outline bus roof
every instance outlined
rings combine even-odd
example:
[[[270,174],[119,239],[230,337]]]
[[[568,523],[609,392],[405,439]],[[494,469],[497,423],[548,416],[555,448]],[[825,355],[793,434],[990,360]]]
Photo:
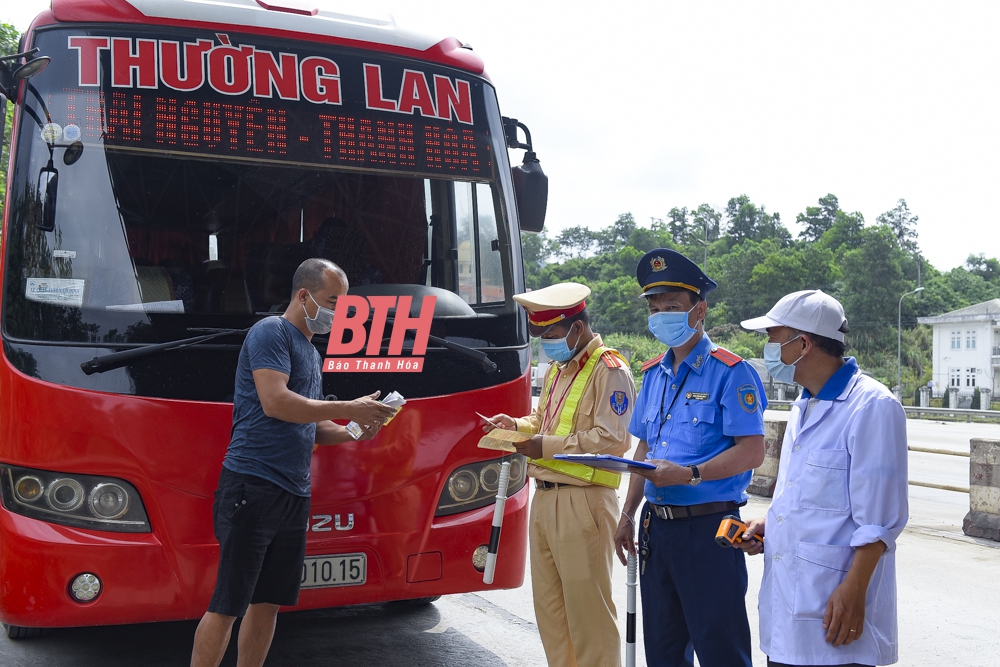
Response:
[[[370,12],[366,13],[349,11],[361,5],[342,1],[334,4],[329,0],[52,0],[52,17],[47,20],[44,14],[36,19],[35,26],[59,22],[103,22],[207,28],[226,32],[235,29],[251,33],[336,44],[388,53],[425,60],[461,69],[485,77],[484,63],[477,54],[453,37],[438,40],[418,33],[398,28],[390,15],[373,16]]]

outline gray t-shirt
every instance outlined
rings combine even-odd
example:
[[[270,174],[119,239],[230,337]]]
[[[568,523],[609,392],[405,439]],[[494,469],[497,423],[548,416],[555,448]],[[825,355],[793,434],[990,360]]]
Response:
[[[322,399],[321,356],[309,340],[292,324],[282,317],[268,317],[254,325],[249,332],[240,352],[235,383],[232,437],[223,465],[231,471],[263,478],[298,496],[308,497],[310,493],[310,469],[313,446],[315,442],[316,423],[296,424],[269,417],[264,413],[253,378],[253,370],[272,369],[289,375],[288,389],[309,399]]]

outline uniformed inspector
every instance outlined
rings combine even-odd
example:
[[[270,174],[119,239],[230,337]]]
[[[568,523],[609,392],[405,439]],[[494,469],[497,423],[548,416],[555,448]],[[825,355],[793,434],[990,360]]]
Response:
[[[536,488],[529,517],[530,568],[536,620],[549,666],[617,667],[621,662],[620,638],[612,595],[613,537],[619,511],[616,491],[620,482],[620,474],[553,459],[553,455],[585,453],[623,455],[629,448],[628,422],[636,393],[629,365],[616,350],[603,345],[602,338],[591,330],[585,300],[592,290],[580,283],[563,283],[514,297],[528,312],[530,335],[539,336],[542,348],[552,360],[536,410],[526,417],[515,419],[501,413],[491,419],[502,427],[536,435],[517,447],[530,461],[528,474],[535,479]]]
[[[614,541],[620,559],[625,563],[624,549],[635,554],[638,531],[643,632],[647,664],[652,667],[691,667],[695,652],[702,667],[751,667],[751,639],[745,601],[748,579],[744,555],[739,549],[722,549],[713,541],[721,520],[746,503],[751,472],[764,458],[763,386],[755,370],[738,356],[713,344],[704,331],[705,295],[718,286],[693,263],[679,252],[661,248],[648,252],[638,263],[636,275],[649,309],[649,329],[669,350],[643,365],[643,380],[629,429],[640,441],[634,458],[656,464],[656,470],[634,469]],[[646,502],[638,518],[633,518],[644,494]]]

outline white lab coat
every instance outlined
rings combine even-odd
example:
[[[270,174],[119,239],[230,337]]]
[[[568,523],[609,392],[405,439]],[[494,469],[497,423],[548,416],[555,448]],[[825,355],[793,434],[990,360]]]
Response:
[[[767,514],[764,551],[765,567],[759,599],[761,649],[772,661],[794,665],[891,664],[898,660],[896,601],[895,541],[908,519],[906,419],[901,405],[883,385],[857,371],[836,400],[800,399],[793,404],[785,434],[773,502]],[[829,596],[844,579],[853,559],[856,547],[882,540],[887,547],[874,572],[867,592],[864,630],[860,639],[836,648],[826,642],[822,622]]]

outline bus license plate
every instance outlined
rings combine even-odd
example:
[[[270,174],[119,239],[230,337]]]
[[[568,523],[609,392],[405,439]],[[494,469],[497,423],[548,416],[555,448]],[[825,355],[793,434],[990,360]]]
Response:
[[[351,554],[323,556],[305,558],[302,568],[301,583],[301,588],[316,588],[321,587],[361,585],[366,583],[366,555],[361,552]]]

